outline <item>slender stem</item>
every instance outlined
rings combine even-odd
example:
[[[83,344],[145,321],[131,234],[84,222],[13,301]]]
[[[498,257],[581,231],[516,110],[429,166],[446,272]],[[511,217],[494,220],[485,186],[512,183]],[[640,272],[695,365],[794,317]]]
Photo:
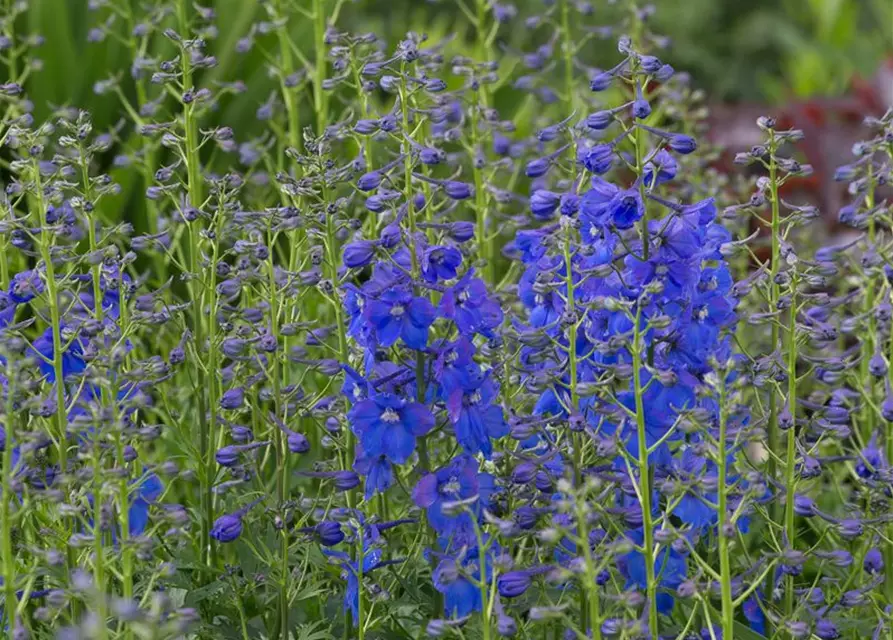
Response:
[[[99,620],[98,633],[99,638],[107,637],[107,620],[105,555],[103,546],[102,515],[102,494],[103,476],[101,460],[102,450],[102,426],[94,427],[92,458],[94,569],[94,577],[98,591],[97,607]],[[104,319],[100,264],[95,260],[91,267],[94,306],[93,313],[97,322],[102,325]],[[79,160],[85,205],[93,206],[92,183],[89,174],[89,163],[82,144],[79,148]],[[84,210],[86,221],[89,253],[93,255],[97,251],[96,234],[96,220],[86,206]],[[108,390],[104,386],[100,389],[102,406],[108,406]],[[126,503],[120,508],[127,509]]]
[[[274,4],[277,15],[283,23],[277,30],[280,55],[280,87],[285,105],[288,123],[287,130],[289,147],[299,149],[300,139],[300,126],[295,89],[287,86],[288,79],[294,72],[294,60],[290,45],[287,19],[283,11],[283,0],[275,0]]]
[[[643,389],[641,378],[644,363],[642,358],[641,305],[638,305],[636,312],[632,350],[633,360],[633,377],[636,415],[639,477],[639,491],[641,502],[643,522],[643,555],[645,562],[646,584],[646,594],[648,610],[648,629],[652,637],[658,637],[658,617],[656,595],[657,587],[654,562],[654,527],[651,501],[652,497],[651,478],[648,457],[648,444],[644,410]]]
[[[774,130],[771,134],[769,146],[769,178],[771,213],[771,252],[769,302],[769,313],[776,311],[780,295],[780,290],[777,281],[777,276],[780,270],[780,241],[781,237],[780,220],[778,168],[776,159],[777,143]],[[778,421],[778,396],[772,389],[769,399],[769,418],[767,436],[769,451],[767,462],[767,474],[771,481],[777,475],[777,461],[781,454],[780,449]],[[771,335],[770,352],[774,352],[779,346],[779,325],[774,321],[771,325]],[[776,523],[780,522],[780,505],[776,500],[773,506],[774,513],[773,519]]]
[[[47,206],[38,158],[34,157],[32,166],[35,189],[35,206],[37,211],[40,231],[38,238],[39,251],[46,270],[46,293],[49,307],[53,352],[52,365],[54,378],[55,400],[55,408],[54,421],[57,434],[56,453],[62,475],[68,472],[67,406],[65,395],[63,361],[63,343],[61,333],[61,317],[58,288],[51,249],[53,242],[53,235],[47,224]],[[70,571],[75,565],[73,549],[69,546],[67,550],[67,567]],[[71,608],[72,617],[76,617],[79,606],[76,601],[72,601]],[[72,534],[70,521],[65,526],[68,535]]]
[[[14,524],[12,509],[16,501],[13,485],[13,464],[12,453],[14,448],[16,423],[14,402],[16,375],[12,365],[12,358],[6,357],[6,373],[7,385],[4,410],[5,444],[3,451],[2,488],[3,497],[1,530],[2,544],[4,607],[6,629],[15,628],[15,613],[17,605],[16,590],[16,557],[13,553],[12,534]]]
[[[581,585],[581,591],[589,610],[581,610],[581,618],[583,622],[583,632],[586,633],[587,619],[593,640],[601,640],[601,618],[599,594],[598,590],[596,569],[589,541],[589,528],[587,504],[588,500],[588,495],[585,488],[577,487],[582,495],[582,502],[579,497],[576,502],[577,518],[577,523],[583,555],[585,571],[584,575],[585,583]]]
[[[202,519],[200,538],[202,565],[208,567],[213,563],[216,550],[210,533],[214,517],[214,508],[212,491],[214,462],[210,440],[215,436],[216,406],[210,399],[209,386],[213,388],[216,384],[207,385],[202,367],[196,365],[198,414],[200,427],[200,451],[202,471],[199,475],[201,484]],[[199,220],[188,222],[188,245],[186,253],[190,270],[189,291],[193,305],[192,320],[196,349],[200,356],[205,346],[205,325],[204,294],[199,277],[201,271],[198,228]],[[183,124],[185,136],[184,158],[187,170],[187,193],[189,205],[200,211],[204,203],[196,124],[194,116],[194,103],[183,103]],[[183,42],[180,47],[180,56],[183,90],[184,94],[193,90],[194,86],[189,48]],[[177,15],[181,36],[185,41],[189,36],[189,17],[188,0],[177,0]],[[216,380],[215,349],[212,344],[208,357],[209,373]],[[216,309],[212,306],[207,324],[214,326]],[[207,293],[214,299],[216,287]]]
[[[325,39],[326,29],[326,14],[324,8],[327,0],[313,0],[314,40],[316,56],[314,63],[313,76],[313,95],[317,126],[317,134],[321,135],[325,129],[328,113],[328,97],[323,86],[326,78],[327,65],[326,61],[327,51]]]
[[[795,464],[796,458],[796,427],[797,405],[797,377],[796,366],[797,360],[796,317],[797,306],[796,297],[797,279],[795,273],[791,282],[791,296],[789,313],[788,340],[788,355],[787,368],[788,384],[787,403],[791,416],[792,423],[787,432],[787,437],[785,461],[785,479],[784,484],[786,488],[785,511],[785,530],[788,543],[791,547],[795,548],[796,536],[794,504],[796,492]],[[791,616],[794,609],[794,576],[788,576],[786,582],[785,605],[786,616]]]
[[[570,18],[570,0],[560,0],[560,14],[562,42],[562,54],[564,65],[564,69],[566,98],[571,108],[572,114],[576,109],[576,93],[573,80],[574,60],[573,62],[575,43],[571,29]]]
[[[289,552],[288,527],[284,525],[280,533],[280,563],[282,572],[279,588],[279,626],[281,640],[289,640],[289,603],[288,598]],[[287,523],[285,506],[288,496],[290,471],[288,461],[287,433],[280,429],[276,429],[277,481],[277,496],[283,524]],[[280,330],[279,326],[282,309],[282,301],[278,294],[278,286],[275,275],[274,252],[271,251],[268,268],[271,314],[271,332],[278,342],[280,338]],[[282,402],[281,362],[277,357],[271,364],[273,379],[273,391],[274,409],[277,419],[283,419]],[[269,242],[270,246],[276,246],[277,235],[271,232]]]
[[[485,189],[483,169],[473,156],[472,161],[472,172],[475,190],[476,232],[480,258],[484,261],[484,279],[490,284],[496,284],[495,257],[495,232],[490,228],[489,211],[489,192]],[[478,90],[479,104],[471,106],[471,134],[473,155],[484,154],[481,145],[481,108],[487,109],[489,105],[489,91],[486,83],[479,82]],[[476,31],[478,38],[478,55],[487,63],[490,59],[490,45],[487,39],[486,19],[488,8],[488,0],[476,0]]]
[[[577,337],[578,323],[576,317],[575,284],[573,277],[572,250],[571,246],[572,230],[568,225],[566,236],[563,243],[563,248],[566,276],[566,302],[567,312],[571,320],[568,330],[568,345],[567,350],[568,358],[570,401],[570,409],[572,413],[576,413],[579,407],[577,360]],[[582,452],[583,440],[581,434],[573,433],[573,448],[575,484],[579,488],[582,483]]]
[[[727,404],[725,380],[725,373],[721,371],[719,409],[718,459],[717,463],[719,480],[718,493],[718,531],[717,529],[720,563],[721,610],[723,638],[734,638],[734,604],[732,596],[732,580],[730,554],[730,539],[725,530],[726,518],[728,513],[727,484],[728,467],[727,432]]]
[[[54,384],[56,395],[55,419],[58,437],[57,450],[58,459],[63,473],[67,472],[67,415],[63,377],[63,343],[61,335],[61,318],[55,269],[51,251],[52,235],[47,222],[47,206],[43,191],[43,184],[38,163],[36,159],[33,168],[35,183],[35,198],[40,227],[39,246],[40,254],[46,270],[46,289],[50,314],[51,329],[53,345],[53,370],[55,379]]]

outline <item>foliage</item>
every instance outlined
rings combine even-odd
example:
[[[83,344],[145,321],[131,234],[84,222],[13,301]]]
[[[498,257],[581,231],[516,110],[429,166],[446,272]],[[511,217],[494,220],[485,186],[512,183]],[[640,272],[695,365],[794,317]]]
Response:
[[[835,176],[850,195],[838,218],[856,232],[846,243],[827,243],[814,225],[816,207],[786,201],[789,186],[812,171],[794,158],[803,133],[761,116],[762,143],[735,156],[757,175],[736,181],[715,169],[718,150],[707,144],[703,95],[666,60],[674,59],[654,10],[629,0],[601,9],[570,0],[518,5],[485,0],[411,9],[407,21],[426,21],[427,34],[343,0],[227,2],[92,0],[86,13],[68,4],[12,1],[0,13],[0,60],[10,80],[0,86],[0,165],[4,191],[0,220],[0,626],[13,638],[546,638],[893,637],[893,535],[890,512],[893,425],[891,209],[884,196],[893,160],[893,112],[865,121],[866,138]],[[837,25],[849,5],[813,3],[820,33],[843,46]],[[713,8],[737,17],[749,8]]]

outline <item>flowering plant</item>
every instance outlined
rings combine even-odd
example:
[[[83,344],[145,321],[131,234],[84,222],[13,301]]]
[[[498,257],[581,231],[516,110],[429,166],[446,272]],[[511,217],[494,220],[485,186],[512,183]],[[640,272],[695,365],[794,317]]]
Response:
[[[37,41],[15,32],[23,6],[8,2],[0,16],[0,58],[11,80],[0,87],[3,199],[0,211],[0,485],[0,624],[14,638],[417,638],[777,638],[893,637],[893,526],[889,512],[893,439],[891,211],[884,196],[893,157],[893,114],[869,119],[852,161],[835,173],[849,195],[839,219],[855,231],[848,241],[817,239],[815,206],[787,201],[793,179],[811,173],[794,155],[802,133],[761,117],[764,142],[735,157],[760,175],[737,183],[716,172],[697,95],[664,58],[666,41],[649,30],[652,9],[616,2],[616,27],[592,26],[595,10],[587,2],[550,1],[529,16],[508,2],[457,2],[476,33],[473,45],[411,33],[395,41],[340,29],[343,0],[312,0],[310,9],[280,0],[260,3],[229,43],[220,43],[215,10],[181,0],[146,3],[92,0],[90,42],[115,39],[131,61],[131,78],[111,77],[93,89],[127,115],[111,131],[97,132],[87,111],[60,107],[41,120],[27,97]],[[249,138],[226,113],[228,101],[248,85],[218,73],[220,57],[254,53],[265,56],[276,89],[255,98],[265,134]],[[119,184],[137,182],[147,219],[130,220]],[[618,44],[614,59],[591,61],[584,45],[594,37]],[[311,21],[313,55],[292,37],[296,23]],[[534,49],[515,50],[508,35],[515,28],[528,30]]]

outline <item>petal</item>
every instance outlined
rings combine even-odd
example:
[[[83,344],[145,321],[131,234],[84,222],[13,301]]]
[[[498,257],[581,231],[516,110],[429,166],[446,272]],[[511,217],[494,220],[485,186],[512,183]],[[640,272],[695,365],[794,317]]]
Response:
[[[428,325],[420,326],[413,323],[409,318],[405,318],[402,324],[401,333],[403,339],[408,347],[418,350],[424,350],[427,344],[428,332]]]
[[[417,297],[412,300],[408,306],[407,310],[407,314],[414,325],[427,329],[434,321],[436,317],[436,311],[430,301],[425,298]]]
[[[386,430],[386,436],[382,438],[382,454],[386,455],[389,460],[396,464],[403,464],[408,460],[414,451],[415,447],[415,436],[401,424],[397,424]]]
[[[389,315],[387,319],[377,326],[377,331],[376,335],[381,346],[387,347],[392,346],[400,335],[403,324],[401,320]]]
[[[419,436],[425,435],[434,427],[435,419],[430,410],[425,406],[419,403],[409,403],[401,410],[401,418],[403,423],[408,427],[412,434]]]
[[[426,508],[430,507],[437,501],[438,497],[437,489],[438,483],[436,474],[429,473],[422,477],[413,489],[412,496],[413,502],[418,506],[422,508]]]
[[[381,410],[375,400],[371,399],[364,399],[356,404],[348,413],[349,421],[356,434],[380,419]]]
[[[131,536],[138,536],[145,532],[149,519],[149,505],[146,501],[137,498],[128,510],[128,515],[129,531]]]

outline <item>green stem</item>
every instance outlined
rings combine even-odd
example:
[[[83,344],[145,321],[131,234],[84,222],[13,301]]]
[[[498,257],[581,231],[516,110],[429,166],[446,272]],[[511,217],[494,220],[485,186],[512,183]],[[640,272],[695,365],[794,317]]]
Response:
[[[476,233],[480,256],[485,265],[483,276],[490,285],[496,285],[495,256],[495,232],[490,229],[489,212],[489,192],[485,189],[483,169],[472,157],[472,170],[475,192]],[[471,106],[471,132],[473,157],[484,151],[481,147],[481,120],[480,115],[481,107],[488,108],[489,102],[489,93],[487,85],[480,81],[478,89],[480,104]],[[478,36],[479,56],[486,62],[490,61],[490,46],[487,40],[486,19],[488,8],[488,0],[476,0],[476,32]]]
[[[289,35],[287,30],[288,22],[284,15],[282,0],[275,0],[274,4],[277,15],[283,23],[277,30],[280,54],[280,87],[285,105],[288,123],[287,131],[289,146],[295,149],[299,149],[300,139],[300,131],[299,116],[295,96],[296,90],[287,86],[287,78],[294,73],[294,61],[289,40]]]
[[[14,404],[16,375],[13,369],[11,357],[7,356],[6,365],[6,375],[8,387],[5,396],[4,424],[5,428],[6,445],[3,450],[2,489],[3,496],[2,515],[2,536],[3,586],[5,604],[4,608],[6,629],[15,629],[15,612],[17,607],[16,588],[16,557],[13,553],[12,534],[14,525],[12,507],[16,503],[15,492],[12,485],[13,473],[13,464],[12,455],[15,439],[15,409]]]
[[[720,382],[718,460],[717,464],[719,480],[718,493],[718,540],[720,563],[721,610],[723,638],[734,638],[734,604],[732,596],[732,580],[730,556],[730,543],[729,536],[724,532],[728,512],[727,487],[727,471],[728,462],[727,439],[727,425],[728,419],[725,380],[725,372],[720,372],[723,378]]]
[[[211,404],[207,387],[216,387],[216,383],[208,386],[203,368],[200,364],[194,368],[197,378],[197,398],[200,429],[201,497],[203,517],[200,531],[201,564],[207,568],[214,564],[215,550],[210,534],[214,518],[214,510],[212,489],[214,464],[211,442],[216,430],[212,427],[216,421],[216,404]],[[189,245],[186,249],[190,273],[189,292],[193,304],[192,321],[196,350],[200,357],[205,345],[205,317],[203,305],[205,297],[198,277],[201,271],[198,227],[200,222],[195,220],[187,223]],[[183,103],[183,124],[185,136],[184,158],[187,170],[187,193],[189,205],[200,211],[204,202],[197,134],[193,103]],[[184,93],[192,91],[194,87],[189,50],[182,42],[180,48],[180,58],[183,89]],[[177,0],[177,15],[181,38],[189,38],[189,25],[188,0]],[[208,367],[212,379],[216,379],[216,366],[213,344],[208,355]],[[210,311],[209,325],[214,326],[216,309],[212,307]],[[208,292],[213,297],[217,291],[213,290]]]
[[[277,495],[283,526],[280,535],[280,560],[281,572],[279,590],[279,626],[281,640],[289,640],[289,607],[288,598],[289,554],[288,531],[285,505],[288,497],[290,471],[288,461],[287,434],[280,429],[276,429],[277,433],[275,438],[277,459]],[[277,294],[278,288],[275,277],[274,252],[271,251],[268,269],[269,273],[270,304],[271,308],[271,332],[278,342],[280,338],[281,299]],[[276,358],[272,363],[274,411],[277,419],[283,419],[281,381],[281,362]],[[276,246],[276,235],[271,233],[270,246]]]
[[[314,106],[317,123],[317,135],[321,135],[325,129],[328,112],[328,98],[323,85],[326,77],[327,65],[327,50],[325,41],[326,23],[326,15],[324,8],[327,0],[313,0],[314,40],[316,57],[314,62],[313,77],[313,90]]]
[[[589,530],[588,513],[586,507],[588,503],[588,496],[584,488],[578,487],[578,491],[582,491],[583,503],[577,498],[577,519],[580,542],[583,553],[585,572],[584,571],[585,584],[581,584],[581,591],[586,607],[581,607],[581,617],[584,635],[590,627],[593,640],[602,640],[600,603],[598,590],[596,569],[589,541]]]
[[[780,268],[780,225],[778,168],[776,158],[777,145],[774,130],[771,134],[769,146],[769,178],[771,213],[771,252],[769,302],[769,313],[775,312],[780,296],[779,286],[776,281]],[[767,436],[769,451],[767,462],[767,474],[771,481],[777,475],[777,461],[780,457],[780,450],[778,420],[778,396],[772,389],[769,400],[769,418]],[[779,346],[779,326],[777,322],[773,322],[771,326],[771,335],[770,352],[774,352]],[[780,504],[776,501],[773,506],[773,522],[780,523]]]
[[[637,305],[632,349],[633,361],[633,377],[636,413],[639,478],[639,492],[641,501],[643,522],[643,553],[646,576],[646,594],[648,610],[648,629],[653,638],[658,636],[658,617],[656,597],[656,580],[654,562],[654,527],[652,510],[651,477],[648,458],[649,456],[647,434],[644,409],[643,388],[641,381],[641,373],[643,369],[641,323],[641,305]]]
[[[795,517],[794,507],[796,483],[795,472],[796,450],[797,383],[796,365],[797,361],[796,316],[797,307],[796,298],[797,279],[795,274],[791,282],[791,296],[789,313],[788,340],[788,360],[787,364],[788,386],[787,403],[791,416],[792,423],[787,433],[787,437],[785,461],[785,480],[784,485],[786,489],[785,512],[785,528],[788,544],[795,549],[796,538]],[[792,615],[794,608],[794,576],[788,576],[786,581],[785,610],[788,617]]]

